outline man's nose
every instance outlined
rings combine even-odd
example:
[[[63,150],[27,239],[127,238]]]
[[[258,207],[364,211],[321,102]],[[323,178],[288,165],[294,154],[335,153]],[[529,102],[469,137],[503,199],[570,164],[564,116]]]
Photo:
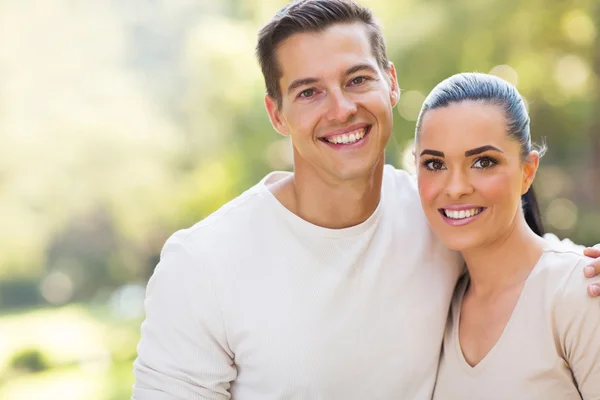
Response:
[[[330,92],[329,101],[329,107],[328,111],[327,116],[330,121],[341,122],[346,122],[352,116],[357,112],[357,106],[354,100],[347,94],[340,90],[336,91]]]

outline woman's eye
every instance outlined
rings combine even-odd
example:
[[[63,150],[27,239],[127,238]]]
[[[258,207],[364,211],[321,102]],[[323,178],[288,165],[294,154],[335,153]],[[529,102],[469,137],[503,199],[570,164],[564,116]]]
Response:
[[[481,158],[477,160],[476,160],[474,164],[473,165],[474,168],[485,169],[489,168],[495,165],[496,163],[495,161],[489,158]]]
[[[365,77],[361,76],[352,79],[351,82],[354,85],[359,85],[365,82],[368,79]]]
[[[444,165],[442,164],[444,163],[439,160],[431,160],[427,162],[426,161],[425,165],[428,169],[436,171],[439,170],[443,169]]]

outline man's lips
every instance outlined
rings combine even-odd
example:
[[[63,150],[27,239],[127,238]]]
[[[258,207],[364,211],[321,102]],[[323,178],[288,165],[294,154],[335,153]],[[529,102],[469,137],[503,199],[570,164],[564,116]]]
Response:
[[[322,141],[329,144],[338,145],[345,145],[354,144],[359,142],[363,140],[365,136],[367,136],[371,129],[371,125],[363,124],[358,124],[325,136],[318,138]]]
[[[357,123],[350,125],[347,127],[335,130],[321,136],[320,139],[324,139],[326,140],[336,136],[344,134],[348,134],[351,132],[361,129],[365,129],[370,127],[372,125],[365,123]]]

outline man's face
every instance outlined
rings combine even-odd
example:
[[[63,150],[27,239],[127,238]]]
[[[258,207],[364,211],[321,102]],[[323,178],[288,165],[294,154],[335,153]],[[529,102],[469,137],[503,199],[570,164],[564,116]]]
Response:
[[[332,183],[358,179],[369,176],[375,166],[383,163],[384,150],[392,129],[392,108],[397,101],[399,94],[395,71],[392,65],[386,72],[380,69],[372,51],[366,27],[360,23],[334,25],[321,32],[303,33],[294,34],[278,46],[276,56],[282,76],[279,83],[282,94],[282,103],[279,109],[274,99],[266,96],[266,106],[274,126],[281,134],[291,136],[294,149],[295,170]]]

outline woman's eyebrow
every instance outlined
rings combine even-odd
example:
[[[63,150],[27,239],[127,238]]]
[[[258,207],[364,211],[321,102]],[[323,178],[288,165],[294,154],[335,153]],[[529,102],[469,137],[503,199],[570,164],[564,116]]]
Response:
[[[445,156],[443,152],[435,150],[425,149],[420,154],[420,156],[426,155],[427,154],[444,158]]]
[[[469,150],[465,151],[465,156],[468,157],[490,150],[495,151],[502,153],[504,153],[503,151],[496,147],[491,145],[486,145],[484,146],[479,147]]]

